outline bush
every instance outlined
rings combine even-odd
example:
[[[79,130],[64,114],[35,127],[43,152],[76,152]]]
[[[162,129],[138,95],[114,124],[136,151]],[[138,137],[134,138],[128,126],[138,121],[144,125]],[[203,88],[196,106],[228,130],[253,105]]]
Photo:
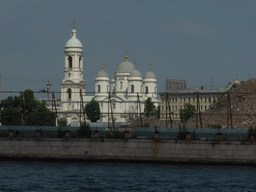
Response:
[[[146,122],[145,124],[144,122],[144,127],[150,127],[150,124]]]
[[[78,131],[78,135],[80,138],[87,137],[87,138],[91,137],[91,135],[90,124],[85,122],[82,122],[80,128],[76,131]]]
[[[255,135],[256,133],[256,127],[250,126],[248,130],[248,140],[250,140],[251,135]]]

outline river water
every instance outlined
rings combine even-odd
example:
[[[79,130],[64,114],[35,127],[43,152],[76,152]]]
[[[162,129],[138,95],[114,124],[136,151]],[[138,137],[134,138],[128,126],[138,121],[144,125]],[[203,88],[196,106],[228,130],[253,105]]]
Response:
[[[0,191],[76,191],[256,191],[256,167],[244,166],[228,166],[172,165],[131,164],[95,163],[53,163],[31,162],[0,162]]]

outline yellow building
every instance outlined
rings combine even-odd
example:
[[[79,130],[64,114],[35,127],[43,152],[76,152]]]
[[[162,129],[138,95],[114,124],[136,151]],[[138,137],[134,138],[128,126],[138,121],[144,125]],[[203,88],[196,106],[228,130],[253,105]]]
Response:
[[[160,120],[162,121],[166,121],[166,120],[170,121],[170,116],[168,115],[171,115],[171,120],[174,122],[179,122],[180,120],[180,109],[184,109],[185,107],[185,103],[189,103],[195,106],[195,108],[201,112],[203,112],[209,109],[210,105],[219,100],[219,99],[227,90],[228,89],[223,88],[216,90],[208,90],[201,87],[200,89],[188,90],[171,90],[167,92],[163,92],[159,93],[160,97]],[[196,107],[200,105],[199,109]]]

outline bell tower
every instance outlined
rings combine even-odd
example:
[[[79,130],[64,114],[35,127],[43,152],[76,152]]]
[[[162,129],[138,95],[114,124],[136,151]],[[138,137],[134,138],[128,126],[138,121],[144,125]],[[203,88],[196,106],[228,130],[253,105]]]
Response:
[[[80,110],[80,104],[81,92],[83,97],[85,94],[85,88],[86,84],[83,78],[83,48],[81,43],[77,38],[77,33],[74,26],[72,31],[71,32],[71,37],[67,42],[65,46],[65,57],[64,78],[61,84],[61,102],[62,112],[69,111],[75,112],[79,112]],[[79,121],[78,116],[79,118],[79,115],[74,113],[69,113],[69,116],[64,118],[66,118],[68,122],[68,124],[72,122],[77,120],[77,122]]]

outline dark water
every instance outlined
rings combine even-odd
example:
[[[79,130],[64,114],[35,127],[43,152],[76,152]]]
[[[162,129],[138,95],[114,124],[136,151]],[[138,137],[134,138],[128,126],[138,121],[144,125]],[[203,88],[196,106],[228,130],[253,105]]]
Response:
[[[0,191],[256,191],[256,167],[212,166],[171,165],[125,164],[92,164],[70,163],[48,163],[30,162],[26,163],[10,162],[0,162]]]

